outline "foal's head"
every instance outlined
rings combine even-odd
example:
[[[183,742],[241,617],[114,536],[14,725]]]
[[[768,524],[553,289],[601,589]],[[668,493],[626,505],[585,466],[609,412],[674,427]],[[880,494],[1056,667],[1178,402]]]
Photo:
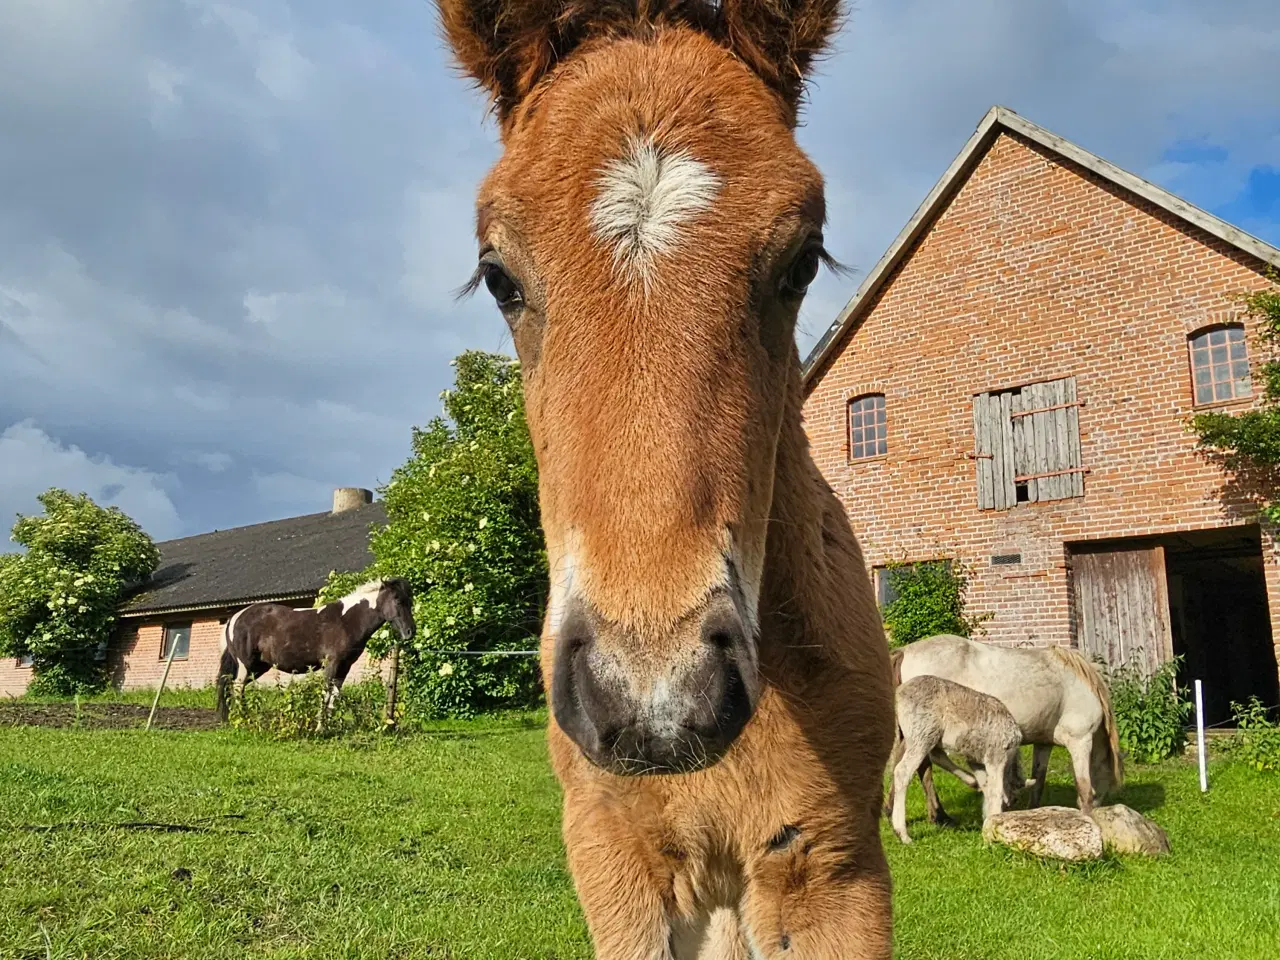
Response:
[[[716,761],[752,715],[760,689],[756,641],[766,536],[782,417],[800,376],[792,332],[801,299],[825,258],[823,180],[793,138],[805,73],[836,25],[838,0],[439,0],[444,28],[462,67],[487,91],[496,110],[505,152],[481,187],[478,205],[479,266],[474,283],[486,285],[508,323],[522,364],[528,418],[540,471],[540,500],[552,579],[544,658],[555,720],[593,762],[620,773],[687,771]]]
[[[412,590],[407,581],[400,578],[389,578],[380,580],[380,586],[374,606],[378,614],[393,625],[402,640],[409,640],[415,635],[416,627],[413,612]]]

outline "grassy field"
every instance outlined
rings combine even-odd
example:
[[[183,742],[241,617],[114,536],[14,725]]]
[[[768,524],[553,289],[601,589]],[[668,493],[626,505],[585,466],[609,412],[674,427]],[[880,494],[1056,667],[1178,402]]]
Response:
[[[536,717],[439,726],[408,737],[278,744],[245,734],[0,727],[0,958],[401,958],[587,958],[591,954],[563,861],[558,834],[559,799]],[[884,833],[894,869],[899,958],[1202,960],[1275,957],[1280,934],[1280,781],[1221,761],[1212,765],[1212,792],[1199,795],[1194,765],[1177,762],[1133,771],[1123,799],[1163,823],[1175,850],[1165,861],[1111,860],[1067,870],[981,844],[976,796],[941,774],[943,797],[963,828],[943,831],[915,822],[911,849]],[[1071,802],[1070,778],[1056,756],[1049,802]],[[912,787],[912,816],[922,813],[918,787]],[[143,823],[198,827],[192,831],[147,826]]]

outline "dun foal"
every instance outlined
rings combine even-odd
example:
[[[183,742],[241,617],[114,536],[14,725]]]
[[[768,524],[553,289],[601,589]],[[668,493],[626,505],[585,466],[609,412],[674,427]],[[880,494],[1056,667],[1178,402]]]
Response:
[[[236,699],[242,699],[245,685],[273,668],[295,675],[323,667],[326,689],[318,724],[322,726],[352,666],[364,651],[371,636],[382,625],[391,621],[403,641],[412,638],[416,630],[412,610],[412,591],[407,581],[397,578],[370,581],[336,601],[315,609],[297,609],[274,603],[254,603],[236,612],[225,626],[217,687],[217,710],[223,722],[228,718],[228,687],[234,683]]]
[[[540,655],[552,713],[548,732],[552,762],[564,792],[563,831],[570,866],[599,960],[744,959],[882,960],[891,954],[890,881],[877,827],[883,774],[894,732],[888,651],[863,560],[840,504],[811,461],[801,422],[801,368],[793,334],[800,301],[825,259],[823,180],[793,139],[805,74],[837,24],[836,0],[438,0],[443,27],[461,65],[487,93],[497,117],[504,152],[481,186],[478,208],[479,265],[472,284],[487,287],[510,328],[522,367],[552,584]]]
[[[899,686],[896,696],[897,718],[900,735],[892,754],[898,759],[893,771],[893,800],[891,820],[895,832],[905,845],[911,843],[906,826],[906,790],[914,774],[928,758],[957,775],[968,784],[983,791],[984,821],[1012,804],[1024,786],[1019,755],[1022,731],[1006,707],[998,699],[944,679],[921,675]],[[972,775],[953,764],[947,752],[963,755],[975,770]]]

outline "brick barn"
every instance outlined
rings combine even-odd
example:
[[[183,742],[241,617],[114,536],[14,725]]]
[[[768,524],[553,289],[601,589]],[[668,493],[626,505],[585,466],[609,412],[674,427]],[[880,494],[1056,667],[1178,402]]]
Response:
[[[1280,266],[1280,251],[1003,108],[994,107],[804,363],[806,427],[817,464],[845,505],[873,571],[881,603],[893,594],[886,563],[959,560],[971,573],[969,611],[994,614],[986,626],[991,643],[1074,645],[1113,664],[1137,661],[1148,668],[1176,654],[1185,655],[1185,679],[1202,678],[1209,722],[1229,718],[1228,702],[1256,694],[1268,705],[1279,701],[1280,559],[1273,534],[1257,525],[1256,498],[1197,453],[1185,420],[1201,410],[1245,411],[1261,394],[1251,375],[1253,331],[1230,294],[1265,287],[1268,268]]]
[[[117,636],[102,654],[108,663],[112,684],[121,690],[157,687],[172,645],[177,647],[167,686],[201,687],[214,683],[220,658],[222,630],[230,616],[249,603],[267,600],[297,607],[313,606],[331,571],[347,572],[362,569],[372,561],[368,543],[371,524],[386,522],[384,509],[367,489],[341,488],[335,491],[332,511],[224,530],[158,543],[162,561],[146,585],[120,607]],[[0,695],[21,695],[30,680],[30,668],[11,658],[0,661]],[[355,682],[375,670],[365,652],[353,667],[347,682]],[[274,684],[280,675],[270,670],[258,683]]]

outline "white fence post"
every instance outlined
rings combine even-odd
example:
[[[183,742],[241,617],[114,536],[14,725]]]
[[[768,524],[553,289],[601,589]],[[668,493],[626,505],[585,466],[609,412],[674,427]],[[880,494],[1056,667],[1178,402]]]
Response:
[[[171,648],[160,684],[156,692],[146,724],[144,729],[149,731],[155,716],[160,698],[168,678],[177,648],[177,639],[175,635],[170,642]]]
[[[1200,788],[1202,793],[1207,792],[1208,786],[1206,764],[1206,751],[1204,727],[1204,719],[1202,697],[1202,682],[1197,678],[1194,682],[1195,692],[1195,702],[1197,733],[1197,742]]]

